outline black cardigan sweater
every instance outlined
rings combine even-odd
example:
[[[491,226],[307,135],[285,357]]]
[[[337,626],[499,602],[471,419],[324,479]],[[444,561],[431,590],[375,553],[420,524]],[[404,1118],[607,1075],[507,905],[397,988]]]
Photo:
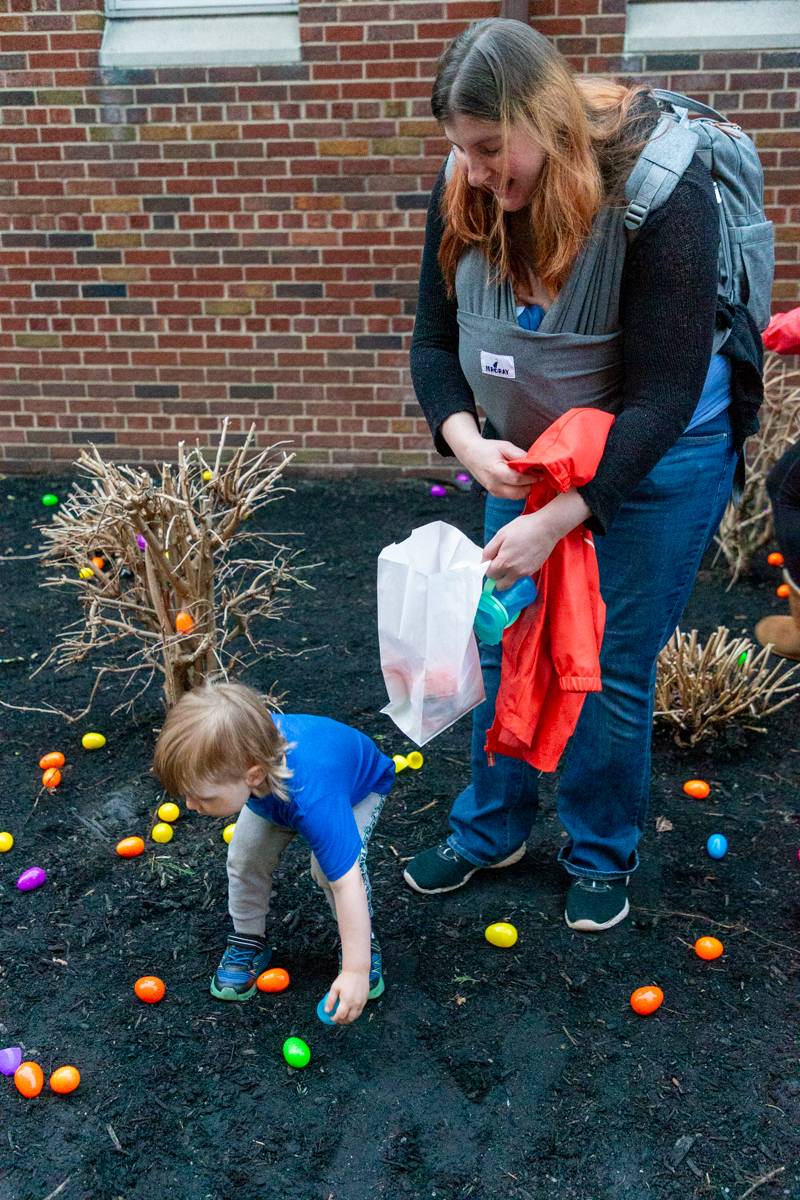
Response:
[[[620,506],[687,427],[698,401],[708,370],[717,313],[718,250],[719,234],[717,207],[712,181],[706,168],[695,157],[665,204],[651,213],[626,251],[620,297],[624,371],[623,400],[595,478],[579,489],[593,516],[585,523],[596,533],[605,533]],[[437,259],[443,228],[439,204],[445,181],[443,168],[437,179],[430,199],[421,267],[419,297],[411,348],[411,374],[416,393],[440,453],[451,454],[440,428],[446,417],[463,410],[477,416],[473,395],[459,364],[456,297],[449,298]],[[486,436],[497,436],[487,427]]]

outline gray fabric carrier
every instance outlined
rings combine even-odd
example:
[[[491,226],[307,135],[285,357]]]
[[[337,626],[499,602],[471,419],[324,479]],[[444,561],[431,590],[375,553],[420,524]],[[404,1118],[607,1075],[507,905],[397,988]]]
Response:
[[[460,364],[474,396],[499,436],[527,450],[540,434],[568,409],[578,406],[597,407],[614,413],[621,407],[623,370],[619,309],[620,283],[627,241],[624,225],[625,208],[601,210],[566,282],[535,332],[522,328],[517,324],[515,299],[510,282],[499,283],[491,278],[492,269],[479,249],[467,250],[458,263],[455,280],[458,309]]]

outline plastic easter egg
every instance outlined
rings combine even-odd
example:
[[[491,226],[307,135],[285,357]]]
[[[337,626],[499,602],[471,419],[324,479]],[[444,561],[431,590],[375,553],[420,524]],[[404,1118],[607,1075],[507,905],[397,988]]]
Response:
[[[658,986],[645,986],[636,989],[631,995],[630,1004],[634,1011],[640,1015],[650,1015],[660,1007],[664,1000],[664,993]]]
[[[773,551],[767,557],[767,561],[770,566],[779,567],[784,566],[784,557],[782,553],[778,551]]]
[[[136,534],[136,542],[138,547],[142,552],[146,551],[147,546],[147,542],[144,536],[140,534]]]
[[[210,482],[213,478],[213,471],[207,469],[202,472],[202,478],[204,482]]]
[[[396,774],[406,769],[409,765],[406,757],[399,754],[393,755],[393,761],[395,765],[395,770]]]
[[[259,990],[266,993],[276,993],[281,992],[287,989],[290,983],[290,977],[288,972],[282,968],[269,968],[261,973],[256,980],[256,985]]]
[[[790,593],[790,589],[788,583],[781,583],[776,589],[776,595],[780,598],[784,599],[789,597]]]
[[[149,1003],[156,1003],[162,1000],[165,994],[166,988],[164,983],[160,978],[153,976],[142,976],[134,983],[134,991],[137,997],[144,1002]]]
[[[714,859],[722,859],[728,851],[728,842],[725,836],[717,833],[709,836],[706,843],[707,854]]]
[[[22,1061],[22,1048],[15,1046],[0,1049],[0,1074],[7,1076],[13,1075]]]
[[[26,1098],[33,1098],[39,1095],[43,1087],[44,1081],[42,1069],[36,1062],[26,1061],[21,1063],[14,1073],[14,1082],[18,1091]]]
[[[326,1005],[330,994],[326,992],[322,998],[318,1003],[316,1011],[318,1017],[322,1023],[331,1026],[337,1023],[332,1019],[339,1007],[338,999],[334,1004],[331,1012],[326,1012]]]
[[[177,613],[175,620],[175,627],[178,632],[183,633],[189,633],[194,627],[195,622],[190,613],[182,610]]]
[[[62,780],[62,776],[60,770],[55,767],[51,767],[43,772],[42,779],[42,786],[48,789],[53,790],[59,786]]]
[[[94,566],[98,571],[103,571],[105,567],[105,559],[100,555],[93,555],[90,560]]]
[[[406,756],[406,762],[408,767],[414,770],[419,770],[422,766],[424,762],[424,756],[418,751],[413,751]]]
[[[288,1065],[296,1069],[301,1069],[306,1067],[310,1061],[311,1057],[311,1051],[307,1044],[299,1037],[290,1037],[283,1043],[283,1054]]]
[[[54,493],[46,493],[41,498],[42,505],[46,507],[53,507],[59,504],[59,499]]]
[[[39,761],[39,768],[43,770],[50,768],[62,768],[65,764],[65,756],[60,752],[55,751],[45,754]]]
[[[83,580],[89,580],[94,578],[94,571],[89,567],[82,567],[79,571],[79,577]]]
[[[47,874],[45,870],[38,866],[32,866],[23,871],[18,878],[16,885],[18,890],[25,892],[36,890],[46,882]]]
[[[510,948],[518,941],[518,931],[512,924],[505,922],[495,922],[487,927],[485,931],[485,938],[492,945],[503,948]]]
[[[180,817],[180,809],[178,805],[173,802],[165,802],[157,809],[157,814],[161,821],[166,822],[174,822]]]
[[[430,496],[437,498],[443,498],[446,494],[446,487],[439,484],[435,484],[430,487]]]
[[[115,849],[118,855],[125,858],[130,858],[138,856],[144,852],[145,846],[144,840],[138,836],[129,836],[118,842]]]
[[[237,823],[233,822],[224,827],[221,835],[226,844],[230,844]]]
[[[150,835],[152,840],[160,844],[165,844],[171,841],[174,835],[174,831],[171,825],[165,822],[158,822],[153,828]]]
[[[82,737],[81,742],[84,749],[91,751],[99,749],[105,746],[107,740],[105,736],[98,732],[90,732],[85,733]]]
[[[4,853],[10,851],[14,844],[14,839],[12,833],[3,830],[0,834],[0,852]]]
[[[737,666],[743,667],[747,665],[748,657],[748,651],[746,650],[742,652],[737,660]]]
[[[684,782],[683,787],[684,793],[695,799],[701,800],[707,798],[710,793],[710,786],[706,781],[698,779],[692,779]]]
[[[705,936],[696,940],[694,947],[695,952],[699,958],[707,961],[711,961],[721,956],[724,951],[723,943],[717,938],[710,936]]]
[[[464,484],[472,482],[471,477],[468,473],[464,472],[460,472],[455,475],[456,482]]]
[[[49,1079],[49,1087],[55,1093],[62,1095],[66,1095],[72,1092],[79,1086],[81,1077],[79,1071],[73,1065],[65,1065],[56,1069],[51,1075]]]

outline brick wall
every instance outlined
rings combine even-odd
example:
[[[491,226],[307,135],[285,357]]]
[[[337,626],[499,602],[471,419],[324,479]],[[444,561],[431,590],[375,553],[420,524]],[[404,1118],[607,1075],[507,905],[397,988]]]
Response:
[[[428,112],[434,62],[448,40],[472,19],[498,13],[501,4],[455,0],[451,3],[300,1],[303,63],[290,67],[99,71],[96,61],[102,30],[102,0],[0,0],[0,366],[0,471],[42,471],[68,465],[81,445],[93,440],[116,458],[142,462],[171,455],[179,438],[209,438],[225,413],[243,429],[254,419],[264,440],[289,439],[305,468],[318,470],[425,471],[436,461],[413,397],[407,366],[425,204],[445,147]],[[756,133],[766,166],[769,210],[780,226],[776,308],[797,304],[800,225],[800,55],[785,52],[621,58],[625,0],[532,0],[531,18],[579,68],[641,76],[711,99]]]

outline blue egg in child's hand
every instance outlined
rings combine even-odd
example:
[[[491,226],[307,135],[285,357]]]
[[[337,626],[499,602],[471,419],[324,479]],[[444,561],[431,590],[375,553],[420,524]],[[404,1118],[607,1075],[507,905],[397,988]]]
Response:
[[[326,993],[319,1002],[317,1006],[317,1015],[322,1022],[327,1025],[335,1025],[336,1023],[332,1019],[338,1008],[339,1003],[337,999],[332,1011],[328,1013],[325,1009],[330,993]]]

